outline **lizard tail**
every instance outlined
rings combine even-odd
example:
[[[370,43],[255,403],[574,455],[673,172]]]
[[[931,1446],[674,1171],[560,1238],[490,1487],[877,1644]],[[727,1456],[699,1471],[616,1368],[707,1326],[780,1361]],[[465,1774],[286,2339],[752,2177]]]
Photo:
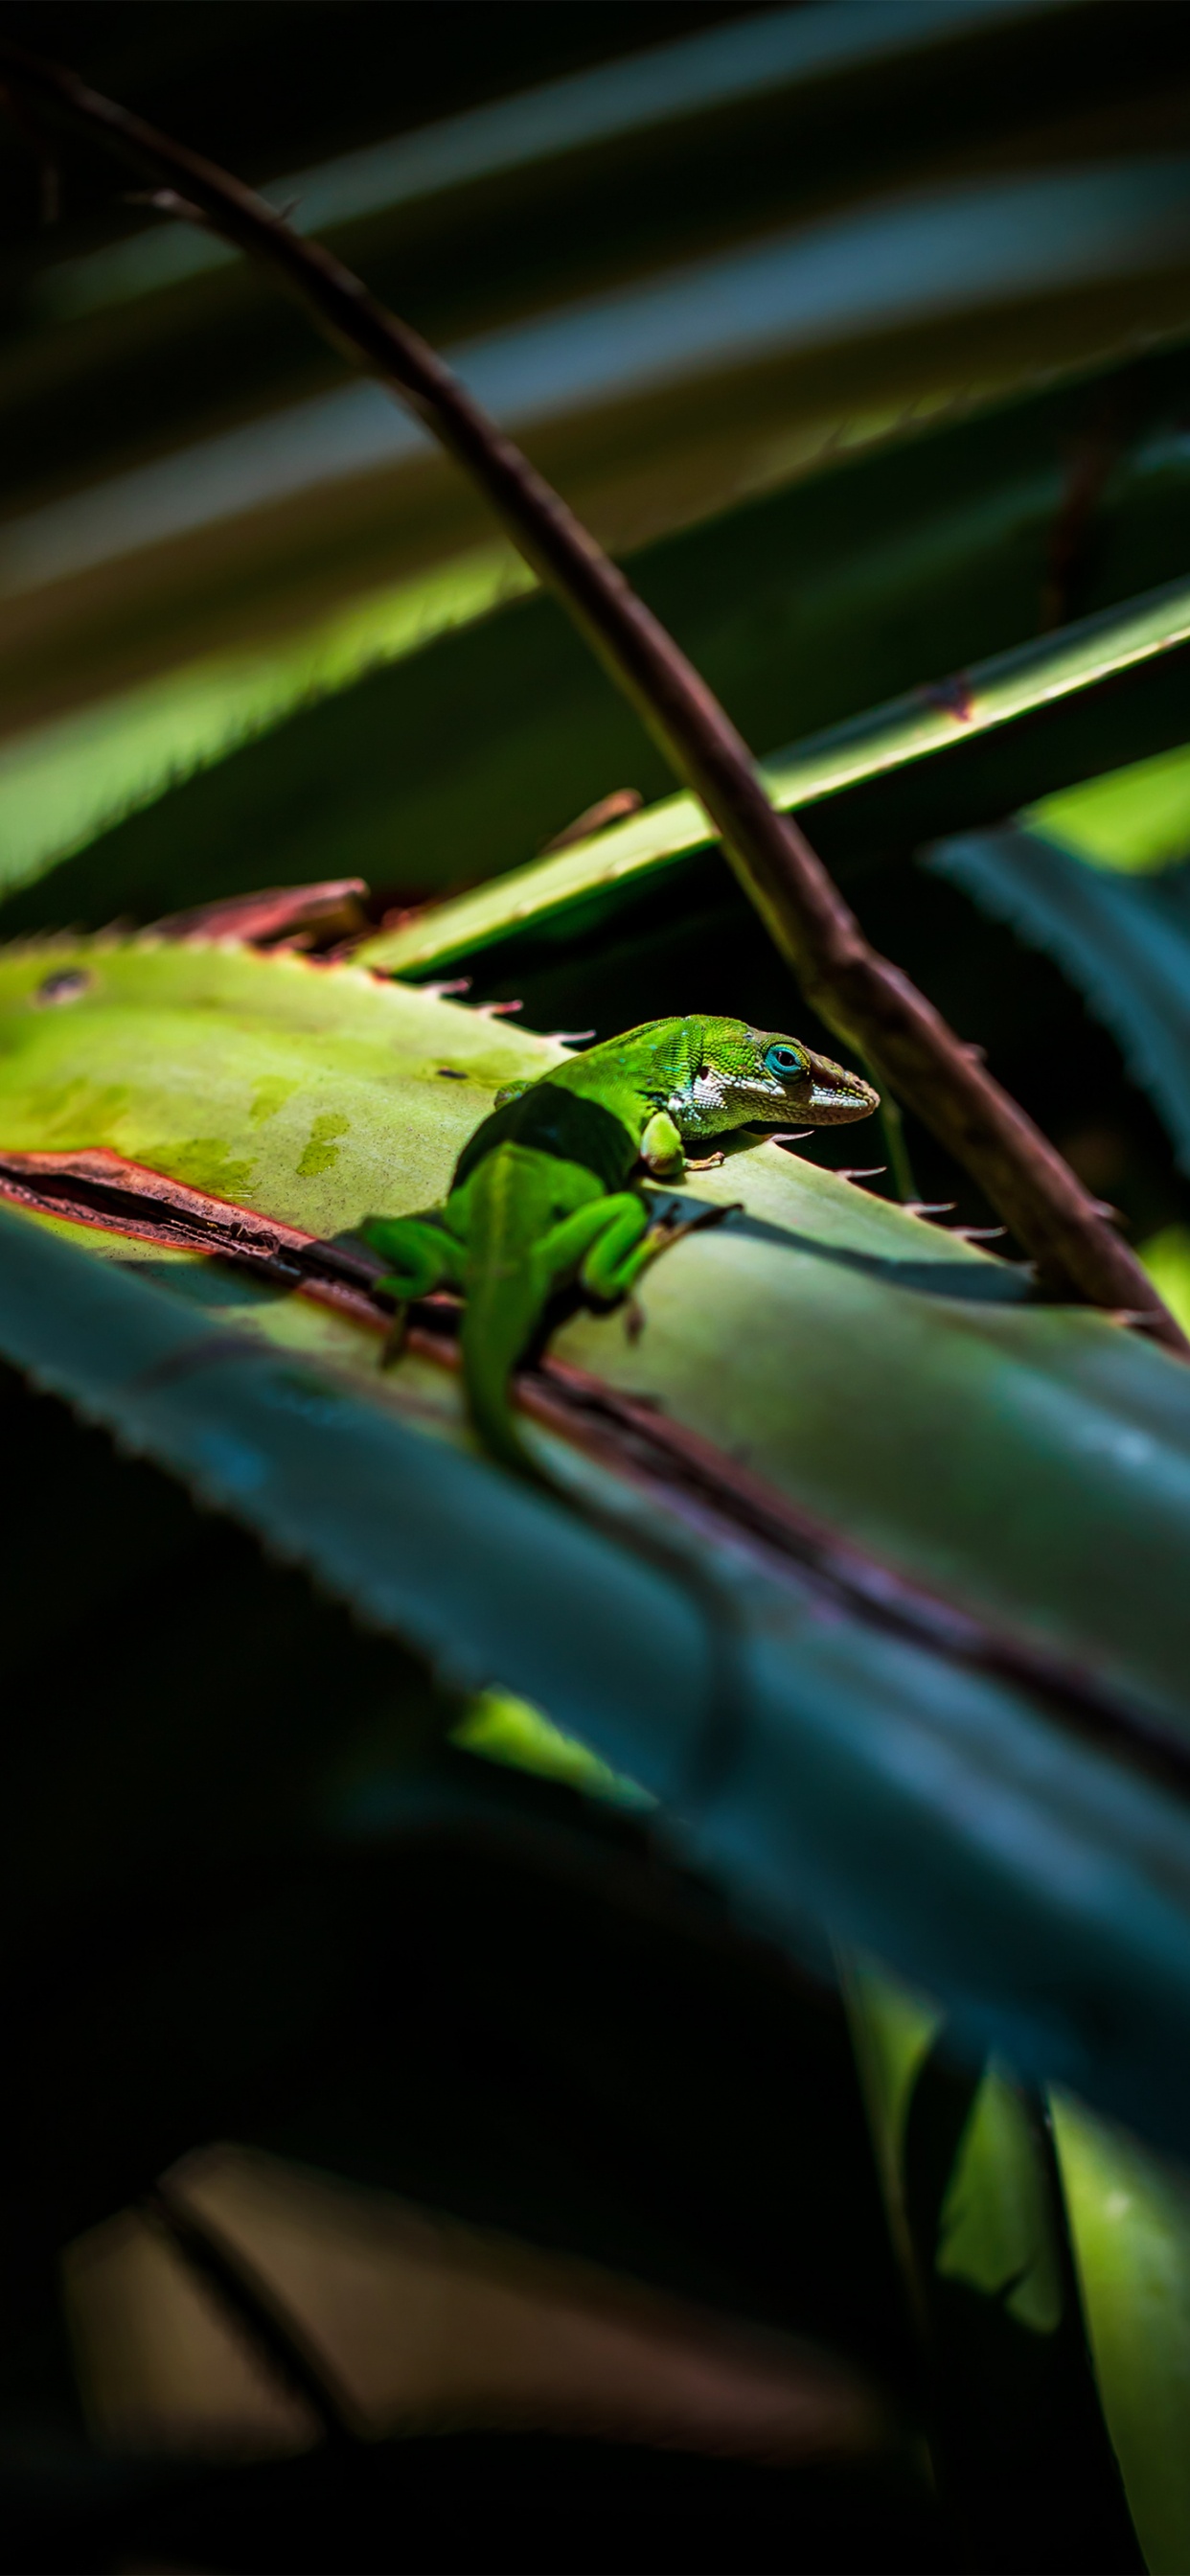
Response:
[[[708,1651],[706,1715],[690,1781],[690,1793],[696,1800],[714,1793],[735,1752],[739,1708],[745,1691],[740,1669],[741,1625],[738,1602],[713,1567],[698,1562],[680,1541],[672,1545],[654,1527],[629,1524],[589,1493],[577,1494],[560,1487],[522,1444],[510,1394],[513,1374],[540,1323],[544,1300],[540,1284],[526,1274],[514,1298],[506,1276],[492,1294],[478,1282],[465,1306],[461,1338],[462,1370],[469,1417],[487,1453],[524,1480],[553,1497],[620,1549],[628,1546],[687,1594],[706,1626]]]
[[[504,1280],[497,1297],[485,1295],[481,1286],[473,1289],[464,1310],[461,1338],[462,1373],[469,1416],[488,1453],[514,1472],[537,1485],[549,1486],[549,1479],[525,1447],[515,1421],[511,1393],[512,1375],[533,1333],[541,1312],[540,1291],[526,1279],[524,1295],[510,1296],[510,1282]]]

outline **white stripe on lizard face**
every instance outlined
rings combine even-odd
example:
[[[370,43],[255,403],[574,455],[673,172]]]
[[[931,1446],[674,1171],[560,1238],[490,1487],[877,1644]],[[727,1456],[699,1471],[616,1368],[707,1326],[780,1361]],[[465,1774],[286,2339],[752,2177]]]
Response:
[[[769,1099],[782,1103],[786,1096],[780,1083],[757,1074],[742,1083],[712,1068],[703,1068],[688,1085],[673,1090],[666,1104],[680,1132],[688,1136],[711,1132],[757,1112],[747,1104]]]

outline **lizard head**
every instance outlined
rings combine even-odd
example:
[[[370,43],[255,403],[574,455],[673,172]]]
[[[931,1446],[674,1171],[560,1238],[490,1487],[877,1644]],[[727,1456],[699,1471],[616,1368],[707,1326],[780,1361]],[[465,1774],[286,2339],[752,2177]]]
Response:
[[[671,1098],[669,1107],[681,1134],[703,1136],[754,1122],[779,1127],[792,1119],[814,1126],[846,1122],[868,1116],[879,1107],[879,1093],[864,1079],[785,1034],[759,1030],[737,1020],[707,1017],[687,1024],[702,1034],[701,1063],[683,1103]]]

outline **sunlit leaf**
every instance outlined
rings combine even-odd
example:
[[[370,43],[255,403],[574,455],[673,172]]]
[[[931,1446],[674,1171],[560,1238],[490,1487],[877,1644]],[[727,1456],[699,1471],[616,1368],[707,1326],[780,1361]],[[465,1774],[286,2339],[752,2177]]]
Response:
[[[700,31],[673,46],[520,96],[301,174],[298,194],[352,227],[348,248],[374,289],[406,304],[502,418],[529,428],[542,459],[610,543],[622,549],[786,480],[839,447],[1064,369],[1078,371],[1184,320],[1187,204],[1180,161],[1131,137],[1124,155],[1087,147],[1084,117],[1118,85],[1118,32],[1064,6],[917,8],[785,13]],[[211,254],[210,241],[152,228],[80,262],[38,245],[4,403],[15,500],[3,534],[8,608],[0,619],[7,702],[36,716],[206,650],[212,620],[260,635],[427,561],[482,541],[483,514],[414,428],[368,387],[349,386],[267,282]],[[986,134],[1024,98],[1047,140],[1021,167],[983,160]],[[723,93],[694,106],[693,61],[722,65]],[[1064,511],[1066,474],[1046,442],[1047,518]],[[770,743],[829,717],[814,704],[757,737]],[[549,101],[588,138],[569,154],[549,128]],[[875,677],[844,704],[869,702],[916,673]],[[957,647],[962,659],[1009,639],[983,630]],[[964,133],[978,139],[976,170],[956,168]],[[157,272],[160,292],[135,293],[139,268]],[[367,117],[365,72],[346,121]],[[783,64],[770,85],[756,77],[763,56]],[[1034,588],[1055,586],[1042,559]]]
[[[16,1045],[6,1060],[9,1088],[0,1110],[4,1143],[11,1149],[97,1144],[225,1198],[245,1197],[264,1211],[327,1235],[396,1198],[409,1207],[432,1203],[461,1145],[503,1081],[546,1070],[562,1050],[455,1004],[384,985],[357,969],[326,970],[294,955],[264,958],[232,944],[109,942],[9,950],[0,961],[0,1012]]]
[[[648,1810],[655,1802],[631,1781],[614,1772],[574,1738],[562,1735],[540,1711],[497,1691],[479,1694],[453,1732],[453,1741],[463,1749],[491,1761],[577,1788],[586,1794],[621,1806]]]
[[[425,644],[428,639],[530,585],[531,577],[508,546],[494,545],[354,603],[283,644],[226,652],[149,682],[113,701],[103,700],[21,736],[0,751],[0,886],[6,895],[193,772],[221,758],[292,712]]]
[[[1190,2389],[1190,2190],[1185,2175],[1162,2165],[1136,2141],[1090,2115],[1080,2103],[1059,2094],[1052,2106],[1083,2296],[1104,2411],[1118,2453],[1131,2510],[1152,2576],[1177,2576],[1190,2555],[1190,2468],[1182,2435]]]
[[[976,2564],[1023,2569],[1070,2556],[1087,2565],[1128,2568],[1142,2565],[1090,2365],[1068,2238],[1068,2170],[1055,2158],[1040,2097],[1025,2093],[1002,2064],[958,2068],[946,2056],[945,2016],[931,2002],[865,1960],[846,1958],[843,1975],[890,2219],[908,2293],[933,2353],[940,2426],[938,2462]],[[1095,2261],[1095,2244],[1081,2233],[1083,2209],[1077,2198],[1071,2215],[1076,2249],[1089,2272]]]
[[[1166,1228],[1143,1244],[1141,1256],[1162,1297],[1184,1325],[1190,1325],[1190,1228],[1177,1224]]]
[[[1180,745],[1173,751],[1090,780],[1086,784],[1043,799],[1019,818],[1024,827],[1102,867],[1129,872],[1160,870],[1190,855],[1190,749]]]

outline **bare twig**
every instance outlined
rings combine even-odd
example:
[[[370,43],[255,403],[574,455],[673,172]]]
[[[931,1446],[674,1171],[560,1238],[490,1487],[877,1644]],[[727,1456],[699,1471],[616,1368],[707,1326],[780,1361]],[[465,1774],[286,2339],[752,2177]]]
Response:
[[[242,183],[55,66],[0,40],[0,73],[18,111],[33,108],[113,153],[185,211],[275,270],[337,348],[393,389],[481,488],[528,562],[560,599],[672,765],[706,808],[738,877],[819,1015],[858,1053],[881,1063],[894,1090],[976,1180],[1031,1257],[1048,1291],[1135,1314],[1152,1336],[1187,1358],[1190,1346],[1139,1264],[1059,1154],[899,968],[875,951],[795,822],[775,812],[748,749],[703,680],[570,510],[420,337],[384,308],[331,252],[293,232],[273,207]]]

